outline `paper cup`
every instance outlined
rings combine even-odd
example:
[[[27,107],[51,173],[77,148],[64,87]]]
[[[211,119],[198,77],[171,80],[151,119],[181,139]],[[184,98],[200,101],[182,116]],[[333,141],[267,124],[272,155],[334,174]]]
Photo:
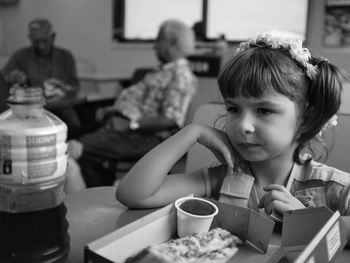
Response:
[[[184,237],[196,233],[202,233],[208,231],[214,217],[218,212],[217,206],[213,203],[207,200],[202,198],[192,197],[185,197],[179,199],[175,201],[175,206],[177,210],[177,232],[179,237]]]

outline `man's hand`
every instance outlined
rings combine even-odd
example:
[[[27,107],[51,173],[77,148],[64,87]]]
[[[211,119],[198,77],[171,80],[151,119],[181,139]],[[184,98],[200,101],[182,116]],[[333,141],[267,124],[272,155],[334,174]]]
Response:
[[[55,88],[59,88],[65,91],[71,90],[70,89],[70,85],[69,85],[65,82],[64,81],[57,78],[51,78],[46,80],[45,79],[45,83],[49,84],[55,87]]]
[[[104,127],[105,130],[113,131],[124,132],[129,131],[129,125],[130,121],[124,118],[117,116],[112,116],[107,119],[105,124]]]
[[[291,210],[301,209],[306,207],[302,203],[287,190],[284,186],[275,184],[271,184],[263,188],[267,193],[262,197],[259,203],[259,208],[264,208],[267,215],[271,215],[275,210],[281,214],[286,211]]]
[[[45,95],[47,98],[56,97],[61,98],[65,96],[71,91],[72,91],[72,86],[59,79],[55,78],[51,78],[46,80],[45,79],[44,85]]]
[[[17,69],[16,69],[12,71],[7,75],[5,76],[5,80],[9,85],[10,87],[15,84],[17,84],[21,86],[26,84],[26,77],[25,73]]]
[[[83,150],[83,146],[81,142],[75,140],[72,140],[68,141],[68,155],[73,159],[77,160],[82,156]]]
[[[96,110],[95,118],[98,122],[102,122],[109,117],[113,115],[114,109],[114,107],[112,106],[107,106],[109,107],[98,108],[97,112]]]
[[[44,82],[44,87],[45,97],[48,98],[60,98],[64,97],[66,93],[65,90],[65,84],[62,82],[56,79],[49,79]]]

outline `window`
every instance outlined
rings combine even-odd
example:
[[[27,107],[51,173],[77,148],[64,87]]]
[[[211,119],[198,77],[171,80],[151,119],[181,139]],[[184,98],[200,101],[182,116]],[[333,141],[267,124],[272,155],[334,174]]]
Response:
[[[156,37],[157,31],[161,22],[167,19],[176,18],[183,21],[193,28],[196,23],[198,35],[202,34],[202,41],[212,41],[224,35],[227,40],[233,42],[241,41],[249,38],[259,33],[274,29],[281,30],[286,30],[305,40],[307,35],[306,31],[307,27],[308,9],[309,1],[305,0],[208,0],[114,0],[113,13],[113,39],[120,41],[125,41],[142,42],[153,41]]]
[[[114,38],[123,41],[143,41],[141,42],[149,41],[153,41],[156,37],[160,24],[165,20],[175,18],[182,20],[183,22],[192,27],[194,23],[202,19],[202,6],[203,0],[125,0],[114,1]]]
[[[297,37],[305,40],[306,34],[308,11],[308,0],[243,0],[208,0],[206,35],[207,39],[214,39],[223,33],[227,40],[242,41],[255,36],[260,33],[272,30],[286,30],[293,34]]]

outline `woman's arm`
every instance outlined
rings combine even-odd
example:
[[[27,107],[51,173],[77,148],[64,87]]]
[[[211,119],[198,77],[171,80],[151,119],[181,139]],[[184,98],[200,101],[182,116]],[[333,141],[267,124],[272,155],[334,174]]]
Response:
[[[167,175],[171,168],[190,148],[194,144],[198,142],[212,150],[217,157],[232,166],[232,150],[226,135],[223,132],[208,126],[191,124],[187,126],[171,137],[153,149],[137,162],[131,170],[121,179],[116,192],[116,196],[118,200],[127,206],[140,208],[151,207],[159,207],[170,203],[178,198],[192,193],[199,196],[205,195],[205,184],[203,178],[202,169],[185,174]]]

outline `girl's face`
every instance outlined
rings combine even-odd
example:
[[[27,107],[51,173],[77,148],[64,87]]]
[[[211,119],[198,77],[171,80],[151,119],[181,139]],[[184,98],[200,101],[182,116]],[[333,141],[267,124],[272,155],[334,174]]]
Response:
[[[289,154],[293,154],[296,144],[294,139],[298,123],[298,113],[296,104],[287,97],[278,93],[271,95],[266,95],[259,98],[250,97],[248,98],[241,96],[229,99],[225,101],[227,111],[226,120],[226,132],[232,145],[245,160],[252,162],[259,162],[273,159],[281,155]]]

